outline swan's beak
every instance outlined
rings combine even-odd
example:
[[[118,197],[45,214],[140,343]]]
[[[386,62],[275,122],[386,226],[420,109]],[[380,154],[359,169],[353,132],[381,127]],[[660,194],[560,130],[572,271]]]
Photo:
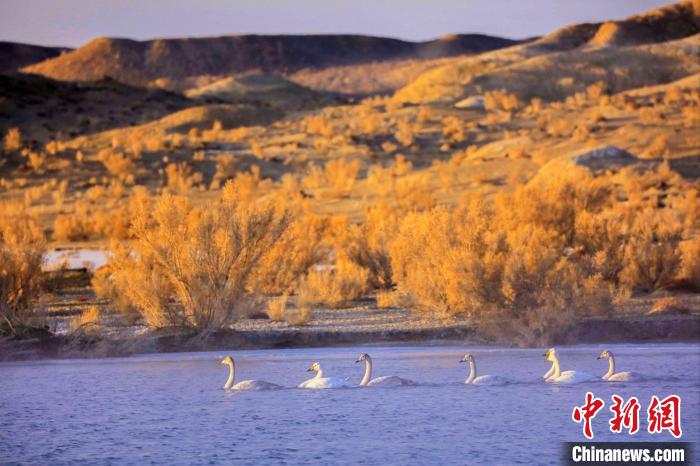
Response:
[[[355,363],[359,363],[362,361],[358,359],[358,360],[355,361]]]
[[[314,370],[313,365],[311,368],[310,366],[307,370],[307,372],[313,372]]]
[[[465,359],[461,359],[460,361],[459,359],[459,363],[464,363],[467,361]]]
[[[598,360],[602,359],[604,359],[600,356],[597,357]]]

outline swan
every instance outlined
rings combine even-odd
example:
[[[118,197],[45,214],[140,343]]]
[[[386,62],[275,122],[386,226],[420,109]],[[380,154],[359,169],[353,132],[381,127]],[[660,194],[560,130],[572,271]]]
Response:
[[[332,377],[325,377],[322,368],[318,362],[314,362],[307,370],[307,372],[316,372],[316,375],[310,379],[303,382],[298,386],[299,388],[318,389],[341,388],[351,386],[347,379],[344,379]]]
[[[604,350],[596,359],[607,359],[609,362],[609,368],[607,372],[602,376],[602,379],[611,382],[623,381],[627,381],[634,380],[639,378],[637,374],[632,372],[615,372],[615,364],[614,355],[608,350]]]
[[[372,369],[372,358],[366,353],[362,353],[356,361],[356,363],[365,362],[365,372],[359,386],[379,386],[384,387],[407,386],[413,386],[417,384],[413,381],[396,376],[384,376],[371,379]]]
[[[234,361],[230,356],[226,356],[221,362],[220,364],[229,366],[229,376],[223,388],[225,389],[238,390],[259,390],[278,389],[283,387],[269,382],[258,380],[245,380],[234,385],[235,367]]]
[[[544,355],[546,357],[545,361],[552,362],[552,368],[544,375],[545,381],[552,383],[576,383],[590,381],[595,378],[591,375],[586,373],[574,371],[567,371],[561,372],[560,369],[556,349],[551,347]]]
[[[469,375],[465,381],[465,384],[488,385],[501,385],[509,383],[509,381],[499,376],[487,375],[477,377],[476,365],[473,355],[468,353],[458,362],[463,363],[469,363],[470,369]]]

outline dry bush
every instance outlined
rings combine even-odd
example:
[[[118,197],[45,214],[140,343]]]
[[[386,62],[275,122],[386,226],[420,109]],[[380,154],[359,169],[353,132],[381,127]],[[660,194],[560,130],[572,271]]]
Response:
[[[636,216],[631,226],[628,239],[623,248],[623,257],[624,267],[620,273],[620,283],[632,289],[644,291],[652,291],[665,284],[669,283],[677,274],[680,261],[678,246],[681,239],[682,226],[668,215],[663,215],[651,209],[648,209]]]
[[[36,309],[36,302],[41,295],[43,277],[41,268],[46,250],[45,238],[38,222],[18,206],[0,205],[0,328],[4,329],[5,333],[16,334],[19,326],[29,325]]]
[[[323,170],[312,164],[309,168],[306,175],[302,180],[302,184],[305,188],[312,189],[317,189],[322,187],[326,187],[324,194],[330,197],[340,198],[349,196],[356,182],[360,166],[358,160],[335,159],[327,162]]]
[[[369,284],[374,289],[390,289],[394,286],[389,249],[389,244],[398,233],[401,215],[398,209],[392,209],[385,203],[378,203],[365,211],[365,221],[360,225],[348,225],[344,243],[341,247],[341,254],[369,272]]]
[[[181,162],[176,164],[172,163],[167,165],[165,171],[167,178],[167,187],[171,192],[179,194],[186,194],[197,184],[201,183],[203,179],[203,175],[195,170],[186,162]]]
[[[330,254],[330,246],[324,239],[330,223],[327,218],[311,214],[302,215],[298,214],[290,221],[290,225],[262,260],[255,272],[255,282],[257,287],[267,293],[283,293],[292,292],[296,287],[300,278],[306,274],[314,266],[326,260]]]
[[[597,277],[587,276],[579,265],[565,257],[565,240],[556,231],[529,223],[523,223],[512,227],[493,220],[495,212],[477,197],[453,212],[438,208],[428,212],[411,214],[402,222],[400,234],[391,247],[392,264],[399,290],[410,295],[412,300],[418,308],[442,314],[465,313],[480,323],[494,320],[518,328],[519,338],[523,343],[546,340],[561,326],[565,327],[576,317],[585,312],[606,311],[608,303],[605,290]]]
[[[445,138],[449,141],[453,143],[460,143],[466,141],[466,136],[464,132],[463,123],[460,119],[456,117],[451,116],[443,119],[442,124],[442,133]]]
[[[134,164],[132,160],[121,152],[117,152],[111,149],[103,149],[98,154],[98,160],[103,163],[108,172],[114,177],[123,180],[127,180],[131,175],[134,169]]]
[[[44,153],[31,151],[27,155],[28,162],[29,167],[37,174],[42,174],[45,170],[48,158]]]
[[[216,158],[216,167],[215,178],[221,180],[221,179],[225,180],[231,178],[235,176],[238,170],[238,164],[235,155],[231,154],[219,154]]]
[[[679,244],[680,266],[678,276],[679,279],[687,281],[691,286],[693,288],[700,291],[700,237],[697,237],[683,242]]]
[[[300,308],[290,308],[285,311],[285,321],[290,325],[298,326],[305,325],[309,323],[313,317],[313,309],[310,307],[302,307]]]
[[[229,180],[224,186],[222,193],[222,199],[227,202],[234,203],[248,204],[257,200],[267,188],[270,184],[269,180],[262,180],[260,168],[254,164],[249,172],[238,172],[233,180]]]
[[[222,201],[205,209],[194,208],[186,199],[165,195],[157,200],[153,209],[140,209],[134,219],[132,233],[135,239],[131,251],[124,248],[115,248],[112,265],[116,286],[142,314],[152,327],[183,326],[192,329],[201,335],[223,328],[241,315],[257,299],[252,278],[256,268],[285,231],[288,221],[286,213],[280,214],[270,205],[241,204]]]
[[[287,307],[288,295],[284,294],[284,295],[277,297],[269,299],[268,302],[267,313],[269,320],[279,322],[283,321],[285,317]]]
[[[517,110],[521,104],[517,96],[517,95],[509,93],[506,90],[502,89],[501,90],[487,91],[484,95],[484,101],[485,107],[488,111],[499,110],[510,112]]]
[[[93,305],[84,310],[77,316],[70,320],[70,324],[71,332],[76,333],[88,333],[99,332],[101,329],[101,315],[99,307]]]
[[[403,120],[398,123],[398,128],[395,134],[395,139],[401,144],[405,147],[409,147],[414,144],[415,140],[414,133],[413,129],[408,121]]]
[[[347,260],[339,260],[334,268],[312,271],[300,281],[297,291],[297,306],[303,309],[323,304],[333,308],[341,307],[363,296],[368,290],[369,271]]]
[[[4,150],[7,152],[14,152],[19,150],[22,146],[22,142],[21,133],[18,127],[9,129],[4,138],[3,143]]]

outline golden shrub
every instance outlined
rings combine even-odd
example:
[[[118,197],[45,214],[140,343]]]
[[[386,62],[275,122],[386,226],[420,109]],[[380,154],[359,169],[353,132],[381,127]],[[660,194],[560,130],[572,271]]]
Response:
[[[286,213],[280,214],[271,206],[232,203],[224,200],[206,209],[194,208],[186,199],[163,194],[156,202],[152,210],[139,210],[133,220],[132,233],[135,239],[132,243],[133,251],[117,247],[112,264],[116,287],[126,295],[151,326],[186,326],[201,334],[206,334],[226,326],[250,308],[250,303],[256,301],[252,278],[255,269],[286,229],[288,221]]]
[[[284,320],[286,312],[287,306],[288,296],[289,295],[285,294],[279,297],[271,298],[268,301],[267,314],[269,319],[272,321],[279,322]]]
[[[3,144],[4,150],[7,152],[14,152],[19,150],[22,146],[22,141],[21,132],[19,128],[10,128],[4,137]]]
[[[41,294],[43,278],[42,271],[42,265],[46,249],[45,238],[37,220],[18,206],[0,204],[0,328],[6,333],[15,334],[18,326],[30,324],[36,308],[36,303]]]
[[[323,304],[333,308],[341,307],[363,296],[368,290],[368,284],[369,274],[367,270],[347,260],[339,260],[334,268],[312,271],[300,281],[297,291],[297,306],[303,309]]]
[[[700,237],[696,237],[680,243],[679,249],[680,261],[680,266],[678,274],[678,277],[683,280],[687,280],[692,287],[697,290],[700,290]]]

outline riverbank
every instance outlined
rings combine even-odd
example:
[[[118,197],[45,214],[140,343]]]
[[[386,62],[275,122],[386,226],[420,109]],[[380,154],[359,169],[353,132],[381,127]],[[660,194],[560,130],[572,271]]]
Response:
[[[90,333],[82,332],[59,335],[41,333],[32,338],[18,339],[6,338],[0,342],[0,361],[27,360],[50,358],[83,358],[124,356],[147,353],[210,351],[238,349],[267,349],[385,344],[399,345],[420,343],[424,345],[510,345],[507,338],[494,339],[486,337],[473,325],[464,319],[437,322],[408,317],[403,310],[390,311],[367,307],[341,310],[327,310],[320,314],[313,325],[299,327],[257,319],[245,319],[228,330],[218,332],[203,338],[178,330],[149,330],[137,325],[102,333]],[[700,341],[700,314],[696,308],[692,313],[654,316],[644,315],[632,315],[610,318],[590,318],[575,323],[560,333],[551,337],[550,344],[657,342]],[[367,319],[380,313],[387,317],[384,322],[373,325],[353,323],[353,319]],[[510,346],[520,346],[511,341]],[[399,322],[402,315],[407,318]]]

